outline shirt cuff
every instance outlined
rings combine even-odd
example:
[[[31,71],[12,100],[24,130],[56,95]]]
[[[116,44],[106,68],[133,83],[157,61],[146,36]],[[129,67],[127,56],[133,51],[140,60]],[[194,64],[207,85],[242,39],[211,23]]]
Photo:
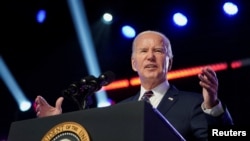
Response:
[[[224,110],[220,101],[219,102],[216,106],[215,106],[210,109],[206,109],[204,105],[204,103],[202,103],[201,107],[202,109],[205,113],[210,115],[216,117],[222,114],[223,112],[224,114]]]

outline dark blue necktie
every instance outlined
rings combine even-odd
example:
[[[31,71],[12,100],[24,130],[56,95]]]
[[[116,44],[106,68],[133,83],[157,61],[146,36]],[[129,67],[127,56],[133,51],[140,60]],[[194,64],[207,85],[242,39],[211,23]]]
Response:
[[[149,103],[151,102],[149,100],[150,98],[153,94],[153,92],[151,91],[146,91],[143,96],[142,95],[141,101],[145,101]]]

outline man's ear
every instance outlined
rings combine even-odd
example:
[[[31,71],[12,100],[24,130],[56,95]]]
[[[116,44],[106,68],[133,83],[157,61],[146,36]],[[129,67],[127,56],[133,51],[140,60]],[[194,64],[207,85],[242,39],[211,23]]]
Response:
[[[136,71],[137,71],[136,66],[136,64],[133,58],[131,58],[131,65],[133,70]]]
[[[173,61],[173,59],[169,59],[168,67],[168,71],[170,71],[172,67]]]

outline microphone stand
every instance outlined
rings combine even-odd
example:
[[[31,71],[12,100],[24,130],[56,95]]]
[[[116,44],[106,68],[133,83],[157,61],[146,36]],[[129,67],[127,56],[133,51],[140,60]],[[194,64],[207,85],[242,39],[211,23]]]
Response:
[[[64,96],[73,100],[77,105],[79,109],[79,110],[83,110],[88,108],[90,103],[89,102],[89,97],[95,92],[89,88],[91,88],[91,86],[87,85],[83,85],[80,87],[76,85],[78,84],[74,83],[70,85],[69,88],[63,91],[63,96]]]

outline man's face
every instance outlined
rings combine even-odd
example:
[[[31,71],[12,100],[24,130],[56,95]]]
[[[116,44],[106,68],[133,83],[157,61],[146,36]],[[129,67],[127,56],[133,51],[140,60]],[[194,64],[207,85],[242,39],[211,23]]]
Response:
[[[133,53],[131,59],[132,66],[133,70],[138,72],[138,74],[142,80],[145,79],[150,79],[156,81],[161,81],[166,78],[167,69],[169,61],[168,57],[167,56],[166,44],[164,44],[164,40],[163,37],[158,34],[154,33],[147,33],[140,35],[136,40],[135,45],[133,49]]]

